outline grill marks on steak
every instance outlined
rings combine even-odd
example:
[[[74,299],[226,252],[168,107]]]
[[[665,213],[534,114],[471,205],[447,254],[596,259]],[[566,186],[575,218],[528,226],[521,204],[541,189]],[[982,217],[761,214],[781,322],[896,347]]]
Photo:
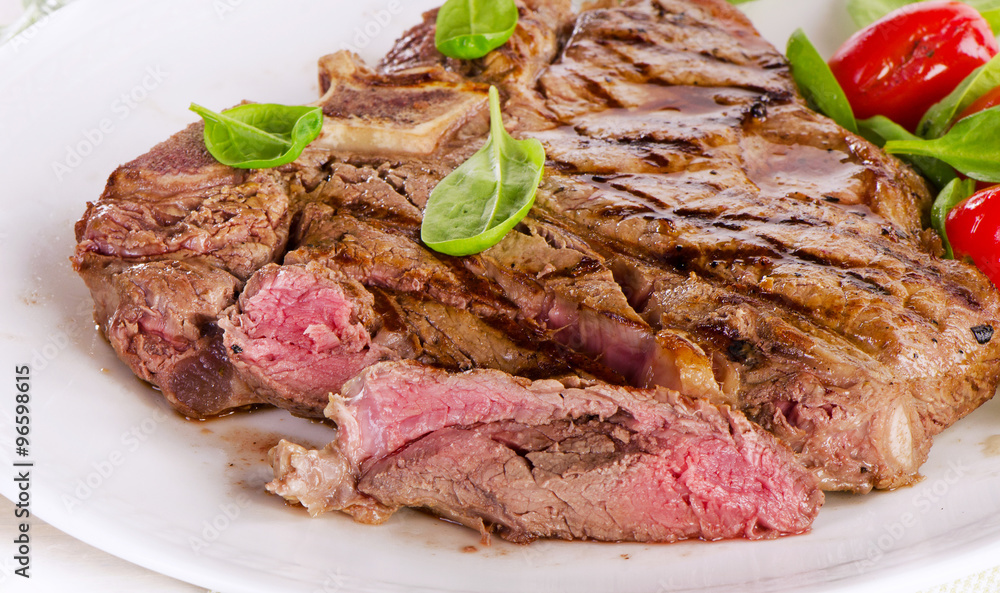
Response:
[[[546,105],[563,121],[608,107],[621,108],[629,104],[621,95],[611,92],[611,86],[626,82],[638,83],[619,88],[631,89],[631,97],[641,99],[650,93],[640,85],[647,82],[663,86],[692,85],[707,87],[733,87],[780,95],[790,92],[785,60],[771,45],[760,37],[743,14],[710,0],[678,1],[650,0],[642,2],[625,2],[620,6],[584,11],[577,19],[573,32],[558,58],[539,78],[539,86],[546,99]]]
[[[695,537],[710,539],[741,537],[759,539],[806,530],[823,499],[814,477],[797,465],[788,449],[737,413],[660,388],[654,391],[634,390],[572,379],[531,382],[486,369],[453,374],[409,363],[385,363],[369,367],[332,400],[326,414],[340,426],[339,438],[322,451],[310,451],[284,440],[270,453],[276,476],[267,489],[306,506],[312,514],[339,509],[364,522],[382,522],[399,506],[422,507],[486,533],[495,530],[511,541],[524,543],[540,537],[613,541],[672,541]]]
[[[793,444],[824,479],[824,488],[860,490],[909,484],[926,455],[930,436],[992,396],[997,372],[986,368],[997,358],[996,345],[980,345],[968,328],[998,323],[996,293],[979,273],[962,263],[940,260],[929,254],[940,249],[923,229],[930,197],[919,178],[896,162],[803,106],[778,52],[763,43],[737,49],[734,27],[750,29],[719,3],[663,1],[588,12],[579,20],[558,61],[539,78],[547,109],[558,116],[561,128],[522,132],[542,141],[553,164],[538,194],[536,212],[569,228],[613,262],[633,304],[652,327],[687,331],[713,359],[723,389],[738,399],[740,407]],[[955,407],[957,392],[966,403]],[[972,364],[980,374],[963,372]]]

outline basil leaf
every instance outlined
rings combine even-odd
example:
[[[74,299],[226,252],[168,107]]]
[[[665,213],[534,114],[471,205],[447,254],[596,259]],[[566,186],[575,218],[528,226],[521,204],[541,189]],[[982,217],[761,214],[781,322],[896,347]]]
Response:
[[[503,127],[498,91],[492,86],[489,91],[490,123],[490,135],[483,147],[435,186],[425,207],[421,229],[421,239],[430,248],[449,255],[462,256],[480,252],[496,244],[525,216],[532,206],[545,164],[545,151],[537,139],[514,140]]]
[[[729,0],[730,3],[736,5],[749,2],[754,0]]]
[[[946,253],[946,258],[953,259],[954,254],[946,233],[945,223],[948,212],[955,206],[969,197],[976,191],[976,180],[955,178],[942,189],[933,203],[931,213],[931,222],[933,227],[938,233],[943,243]]]
[[[968,76],[946,97],[931,107],[923,117],[917,127],[917,135],[927,138],[936,138],[945,133],[956,115],[962,112],[978,98],[995,87],[1000,86],[1000,53],[991,59],[988,63],[976,69]]]
[[[519,15],[514,0],[447,0],[441,7],[437,15],[435,35],[435,44],[439,52],[449,57],[461,59],[474,59],[482,57],[494,49],[504,44],[515,31]]]
[[[786,52],[795,81],[806,100],[818,111],[828,116],[843,127],[854,133],[859,132],[851,107],[842,88],[826,62],[800,28],[794,31],[788,41]]]
[[[205,122],[204,139],[206,147],[215,159],[226,165],[239,168],[263,168],[276,167],[291,162],[297,158],[308,144],[317,137],[322,127],[323,117],[321,108],[306,106],[289,106],[274,104],[245,104],[217,113],[192,102],[190,109],[201,116]]]
[[[888,140],[921,140],[920,138],[881,114],[867,119],[857,121],[861,135],[878,146],[883,146]],[[903,154],[899,157],[916,168],[938,188],[943,187],[957,177],[953,167],[935,158],[925,156],[907,155]]]
[[[922,0],[847,0],[847,10],[858,28],[863,28],[884,16],[890,12],[906,5],[915,3]],[[1000,7],[1000,0],[964,0],[964,2],[982,12],[992,27],[994,23],[986,14]]]
[[[890,140],[884,146],[886,152],[934,157],[951,165],[965,175],[974,179],[996,183],[1000,181],[1000,135],[998,131],[1000,124],[1000,107],[993,107],[961,119],[942,137],[930,139]]]

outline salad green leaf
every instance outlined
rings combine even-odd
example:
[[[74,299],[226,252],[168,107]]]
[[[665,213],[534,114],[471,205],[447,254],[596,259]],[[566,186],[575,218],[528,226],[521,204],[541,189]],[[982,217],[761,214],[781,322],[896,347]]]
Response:
[[[942,137],[929,139],[889,140],[883,148],[890,153],[934,157],[949,164],[965,175],[974,179],[996,183],[1000,182],[1000,111],[1000,107],[993,107],[961,119]]]
[[[290,106],[275,104],[244,104],[218,113],[196,104],[192,103],[190,109],[201,116],[205,122],[204,139],[206,147],[213,157],[221,163],[238,168],[267,168],[280,166],[296,159],[307,145],[317,137],[322,128],[323,116],[321,108],[308,106]]]
[[[917,134],[922,137],[929,138],[937,138],[945,133],[956,115],[962,112],[978,98],[995,87],[1000,86],[1000,53],[986,64],[976,69],[968,76],[948,95],[930,108],[921,120],[917,128]]]
[[[847,11],[858,28],[863,28],[894,10],[918,0],[848,0],[847,5]]]
[[[885,116],[878,115],[870,118],[858,121],[859,130],[862,136],[880,147],[890,140],[900,140],[912,141],[921,139]],[[955,178],[956,174],[953,167],[933,157],[901,154],[900,157],[915,167],[937,187],[942,188]]]
[[[421,229],[421,239],[430,248],[449,255],[460,256],[478,253],[498,243],[528,212],[532,206],[544,168],[545,152],[540,142],[535,139],[516,140],[507,133],[503,125],[498,91],[492,86],[489,91],[490,133],[485,145],[476,153],[437,184],[432,191],[425,208]]]
[[[994,34],[1000,33],[1000,7],[996,8],[986,9],[980,9],[980,13],[989,24],[990,27]]]
[[[906,5],[914,3],[921,0],[847,0],[847,10],[855,23],[859,28],[863,28],[894,10]],[[1000,8],[1000,0],[964,0],[964,2],[980,11],[988,21],[995,32],[997,32],[994,21],[986,13]]]
[[[977,9],[981,13],[994,10],[1000,8],[1000,0],[961,0],[965,3]]]
[[[788,41],[786,53],[791,66],[793,76],[800,90],[810,104],[848,130],[857,134],[858,129],[852,109],[842,88],[826,62],[800,28],[794,31]]]
[[[435,34],[435,45],[440,52],[449,57],[461,59],[474,59],[482,57],[494,49],[506,43],[515,30],[519,15],[515,0],[447,0],[441,7],[437,15]]]
[[[945,223],[948,212],[955,206],[969,197],[976,191],[976,180],[955,178],[941,189],[932,206],[931,215],[931,222],[933,227],[938,233],[942,240],[948,259],[954,259],[954,254],[947,236]]]

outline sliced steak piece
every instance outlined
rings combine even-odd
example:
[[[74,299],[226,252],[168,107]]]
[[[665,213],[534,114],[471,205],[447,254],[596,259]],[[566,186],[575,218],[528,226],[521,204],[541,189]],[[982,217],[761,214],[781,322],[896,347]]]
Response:
[[[806,531],[824,499],[815,478],[797,463],[793,454],[780,442],[727,407],[689,399],[667,389],[636,390],[576,379],[529,381],[486,369],[454,374],[403,361],[371,366],[333,398],[326,414],[339,425],[338,439],[322,451],[310,451],[284,440],[270,453],[276,477],[267,490],[306,506],[311,514],[340,509],[365,522],[383,522],[397,507],[410,506],[424,508],[488,534],[492,529],[511,541],[526,543],[538,538],[587,539],[606,541],[673,541],[689,538],[765,538]]]
[[[162,394],[178,412],[192,418],[205,418],[230,410],[263,402],[232,368],[222,345],[222,333],[215,323],[221,312],[234,301],[241,282],[230,274],[194,258],[182,261],[168,260],[113,267],[100,271],[111,279],[97,291],[98,314],[104,318],[101,328],[118,355],[138,377],[159,387]]]

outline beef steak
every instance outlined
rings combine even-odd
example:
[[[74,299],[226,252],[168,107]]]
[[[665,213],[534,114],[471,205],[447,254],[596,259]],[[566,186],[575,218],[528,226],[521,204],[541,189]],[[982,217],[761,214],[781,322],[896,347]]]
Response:
[[[600,3],[575,16],[566,1],[520,3],[521,18],[511,42],[477,61],[452,61],[433,49],[434,12],[405,34],[375,69],[344,51],[320,60],[324,130],[298,160],[277,170],[241,172],[211,162],[192,127],[118,170],[78,225],[75,264],[94,294],[97,319],[120,355],[140,377],[159,385],[177,409],[196,417],[264,400],[305,415],[321,416],[327,391],[339,391],[351,374],[379,360],[415,360],[453,371],[485,367],[538,379],[576,374],[614,384],[665,387],[738,409],[788,443],[826,489],[862,492],[916,481],[934,435],[991,397],[998,383],[998,342],[984,337],[1000,322],[998,293],[985,277],[967,263],[940,259],[941,245],[927,225],[931,196],[925,183],[905,165],[808,108],[793,84],[785,58],[758,35],[744,15],[723,0],[630,0]],[[418,241],[421,211],[434,184],[480,147],[487,132],[486,89],[493,83],[504,96],[505,123],[513,136],[539,138],[549,157],[535,207],[526,219],[495,247],[475,256],[452,258],[431,252]],[[456,433],[400,463],[436,463],[456,439],[491,452],[494,432],[455,426]],[[158,292],[153,272],[176,273],[179,265],[191,267],[189,289]],[[134,322],[151,313],[163,322]],[[553,443],[570,438],[553,428]],[[305,315],[284,327],[284,315]],[[125,269],[131,285],[114,278]],[[331,305],[321,312],[309,298]],[[597,427],[582,440],[599,439]]]

